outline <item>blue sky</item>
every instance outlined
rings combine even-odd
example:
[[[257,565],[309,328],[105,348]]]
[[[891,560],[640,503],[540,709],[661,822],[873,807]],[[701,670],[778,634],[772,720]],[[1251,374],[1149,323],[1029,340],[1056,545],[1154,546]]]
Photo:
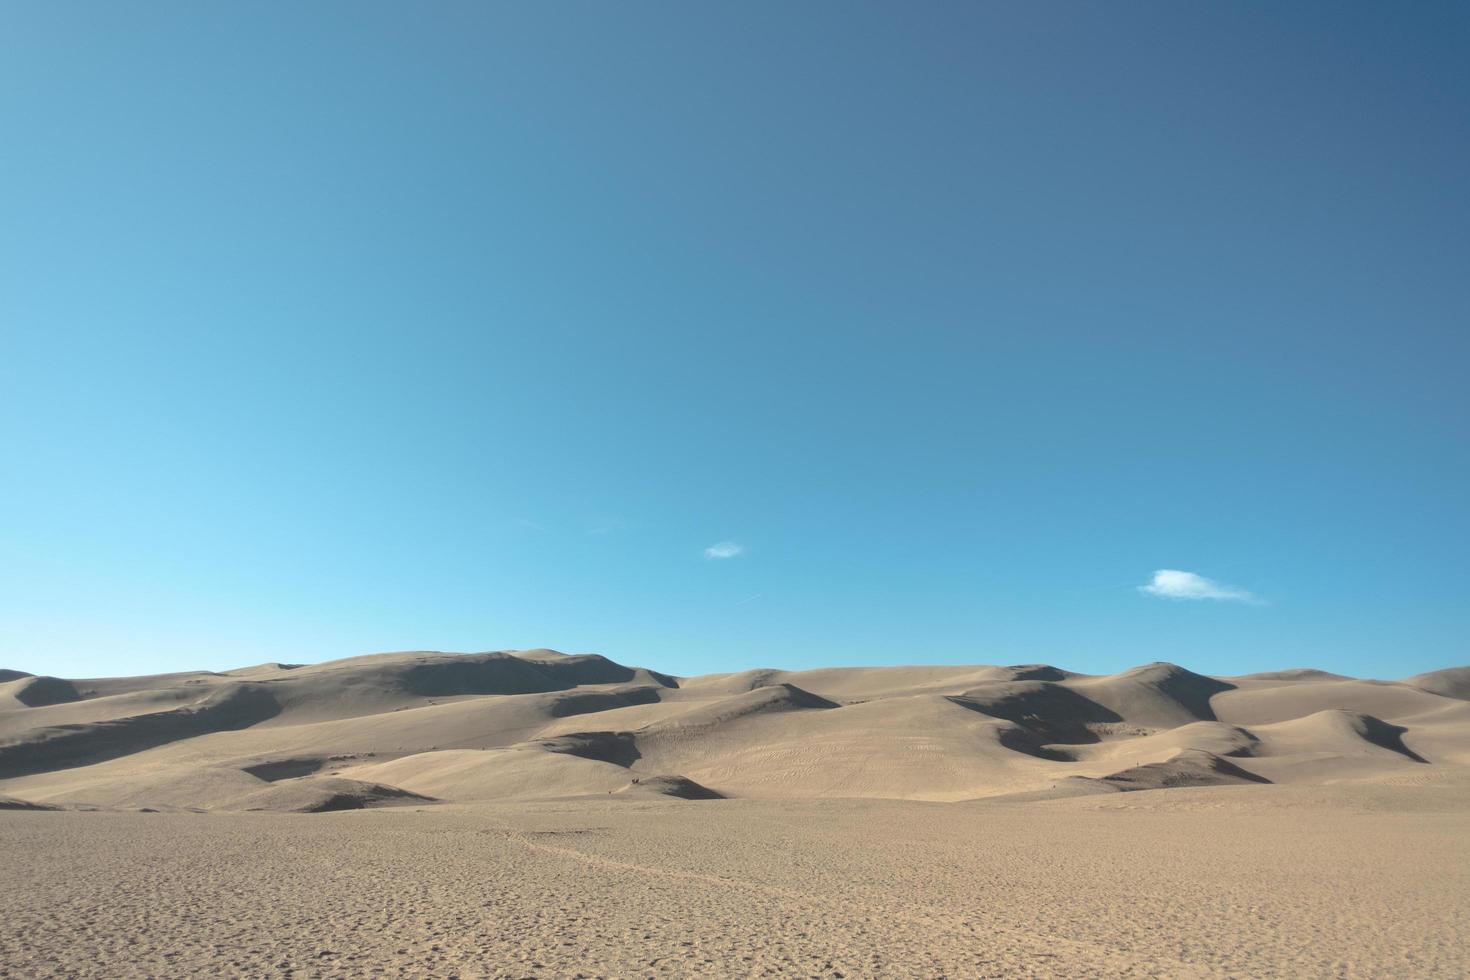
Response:
[[[1099,673],[1161,658],[1221,674],[1306,665],[1387,678],[1469,661],[1470,201],[1470,14],[1458,4],[377,4],[109,3],[9,3],[0,23],[0,666],[76,676],[318,660],[380,650],[557,646],[686,674],[764,666],[1043,661]]]

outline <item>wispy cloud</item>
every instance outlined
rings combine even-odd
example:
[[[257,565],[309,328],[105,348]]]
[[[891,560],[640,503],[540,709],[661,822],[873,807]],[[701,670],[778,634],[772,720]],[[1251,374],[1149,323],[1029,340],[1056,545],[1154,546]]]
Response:
[[[704,549],[705,558],[716,560],[721,560],[734,558],[744,553],[744,547],[734,542],[719,542]]]
[[[742,606],[755,600],[761,598],[763,594],[757,593],[746,597],[735,602],[733,605],[738,606]]]
[[[1149,596],[1180,600],[1202,600],[1237,601],[1260,605],[1263,601],[1249,591],[1220,583],[1192,572],[1170,569],[1159,569],[1154,572],[1152,579],[1148,584],[1138,587],[1139,591]]]

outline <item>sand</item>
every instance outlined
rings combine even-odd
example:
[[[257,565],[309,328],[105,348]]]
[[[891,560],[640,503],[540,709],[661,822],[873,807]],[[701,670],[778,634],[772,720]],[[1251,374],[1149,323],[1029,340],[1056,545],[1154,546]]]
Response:
[[[593,657],[531,652],[389,654],[303,667],[270,664],[229,672],[82,680],[0,674],[0,976],[1011,976],[1467,976],[1470,966],[1470,711],[1462,668],[1385,683],[1301,670],[1211,679],[1165,663],[1095,678],[1040,665],[870,668],[677,678]]]

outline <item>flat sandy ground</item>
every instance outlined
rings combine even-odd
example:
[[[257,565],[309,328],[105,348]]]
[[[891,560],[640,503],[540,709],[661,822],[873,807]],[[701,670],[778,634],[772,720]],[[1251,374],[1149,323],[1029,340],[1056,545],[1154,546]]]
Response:
[[[1033,802],[948,804],[892,801],[671,801],[627,799],[378,809],[325,814],[58,812],[0,812],[0,976],[323,976],[1020,976],[1463,977],[1470,973],[1470,827],[1462,784],[1420,786],[1295,789],[1276,786],[1179,789]]]

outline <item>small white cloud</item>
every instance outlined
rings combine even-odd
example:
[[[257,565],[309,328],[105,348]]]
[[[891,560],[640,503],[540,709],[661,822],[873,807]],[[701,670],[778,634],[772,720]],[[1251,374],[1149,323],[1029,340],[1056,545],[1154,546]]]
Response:
[[[1169,599],[1237,601],[1260,604],[1261,600],[1250,592],[1220,583],[1192,572],[1169,569],[1160,569],[1155,572],[1149,584],[1138,587],[1139,591],[1147,595]]]
[[[704,554],[707,559],[722,560],[737,557],[745,551],[744,547],[735,543],[726,541],[717,543],[704,549]]]

